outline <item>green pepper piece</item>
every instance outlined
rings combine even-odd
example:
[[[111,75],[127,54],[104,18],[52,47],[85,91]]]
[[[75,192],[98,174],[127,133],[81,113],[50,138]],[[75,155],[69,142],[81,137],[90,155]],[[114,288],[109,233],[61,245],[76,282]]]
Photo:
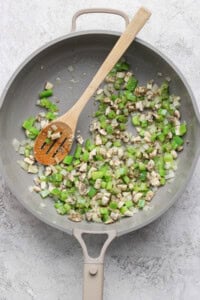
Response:
[[[125,206],[129,209],[129,208],[133,207],[133,202],[130,200],[129,200],[125,202]]]
[[[142,128],[146,128],[148,125],[148,121],[147,120],[143,120],[142,122],[141,120],[141,126]]]
[[[56,188],[54,188],[54,189],[50,191],[50,196],[60,197],[59,196],[61,192],[60,189]]]
[[[120,140],[116,140],[113,142],[113,146],[116,147],[121,147],[121,145],[122,145]]]
[[[166,180],[163,176],[160,180],[160,184],[163,185],[165,185],[166,181]]]
[[[114,68],[115,70],[119,72],[120,71],[128,71],[130,67],[128,63],[124,62],[120,62],[119,60],[118,64],[117,62]]]
[[[118,203],[114,201],[111,201],[109,205],[109,208],[113,209],[117,209],[118,207]]]
[[[91,198],[96,195],[97,191],[94,187],[90,187],[89,191],[88,192],[88,196]]]
[[[112,181],[107,181],[107,179],[111,179],[111,177],[107,177],[106,179],[107,183],[106,188],[108,191],[112,191],[112,187],[113,187]]]
[[[178,136],[174,136],[172,140],[172,148],[174,149],[178,148],[178,147],[183,145],[183,143],[184,143],[182,138]]]
[[[124,81],[123,78],[117,78],[114,83],[114,87],[116,90],[120,90],[122,85]]]
[[[158,135],[157,133],[157,138],[162,142],[166,141],[165,140],[165,136],[164,133],[159,133]]]
[[[68,155],[64,157],[66,158],[63,159],[63,163],[67,165],[70,165],[71,164],[73,160],[73,156],[72,155]]]
[[[43,190],[40,192],[40,196],[43,198],[46,198],[49,194],[50,193],[49,190]]]
[[[143,209],[145,205],[145,200],[143,199],[139,199],[138,203],[137,204],[139,209]]]
[[[137,97],[130,91],[128,90],[124,92],[124,94],[127,100],[134,102],[138,101],[137,100]]]
[[[107,208],[103,207],[101,207],[100,210],[100,214],[103,215],[109,215],[109,212]]]
[[[102,178],[104,175],[105,174],[101,171],[94,171],[91,175],[92,179],[94,180]]]
[[[140,121],[138,113],[136,116],[135,114],[132,118],[132,124],[135,126],[139,126],[140,125]]]
[[[107,116],[109,119],[115,119],[116,115],[116,113],[112,110],[111,109]]]
[[[139,179],[142,181],[146,181],[147,175],[147,171],[141,171],[140,174]]]
[[[65,210],[68,215],[69,211],[70,213],[71,207],[68,203],[65,203],[64,206]]]
[[[101,188],[104,189],[106,188],[107,184],[107,182],[103,181],[101,183]]]
[[[173,157],[171,153],[165,153],[164,156],[164,161],[167,162],[171,162],[169,163],[173,162]]]
[[[46,119],[50,120],[51,121],[55,119],[56,119],[57,115],[53,112],[50,111],[45,114]]]
[[[130,91],[134,91],[138,83],[138,81],[135,77],[131,76],[128,81],[125,87],[126,89]]]
[[[166,173],[165,169],[161,167],[159,167],[158,170],[158,172],[161,177],[165,177]]]
[[[58,111],[58,108],[56,104],[52,103],[49,99],[45,98],[42,98],[39,103],[40,106],[45,108],[52,112],[54,112]]]
[[[164,82],[163,82],[160,88],[160,95],[162,100],[165,100],[169,98],[169,85],[167,81],[166,81]]]
[[[35,127],[30,127],[32,128],[29,128],[27,132],[27,136],[31,139],[35,139],[38,135],[39,134],[39,130]]]
[[[119,115],[116,117],[117,121],[118,121],[122,123],[126,123],[128,120],[128,118],[124,115]]]
[[[139,165],[139,170],[141,171],[145,171],[146,170],[146,166],[143,162],[139,162],[138,167]]]
[[[107,123],[105,129],[108,134],[113,134],[114,128],[113,129],[112,125],[107,125]]]
[[[40,93],[39,92],[39,97],[42,98],[49,97],[53,95],[53,90],[51,89],[47,89],[49,90],[45,90]]]
[[[126,176],[128,171],[126,167],[120,167],[122,168],[118,168],[115,173],[116,178],[119,178],[124,176],[125,174]]]
[[[85,149],[90,152],[91,151],[95,148],[95,146],[90,139],[86,139],[85,144]]]
[[[120,212],[123,216],[127,211],[128,210],[126,206],[124,206],[120,208]]]
[[[75,158],[78,159],[80,158],[82,150],[82,146],[79,144],[78,144],[75,150],[74,155]]]
[[[179,136],[183,136],[187,131],[187,127],[186,123],[182,123],[179,127],[179,131],[178,134]]]
[[[57,209],[57,211],[58,213],[62,215],[68,214],[67,213],[67,211],[65,207],[63,206],[65,205],[61,206]]]
[[[125,183],[127,184],[130,183],[130,178],[127,176],[125,176],[122,178],[124,182]]]
[[[59,198],[61,201],[65,201],[68,197],[69,195],[68,191],[61,191],[60,196],[59,194]]]
[[[55,173],[47,177],[47,180],[54,183],[59,182],[60,183],[62,181],[63,177],[63,175],[59,173]]]
[[[32,117],[27,118],[29,119],[24,120],[23,124],[22,125],[23,128],[27,130],[29,130],[32,126],[33,128],[33,126],[35,122],[35,118],[31,116]]]
[[[81,155],[81,161],[88,162],[89,160],[89,153],[90,152],[86,151]]]
[[[127,126],[125,125],[127,124],[121,123],[119,126],[120,131],[125,131]]]

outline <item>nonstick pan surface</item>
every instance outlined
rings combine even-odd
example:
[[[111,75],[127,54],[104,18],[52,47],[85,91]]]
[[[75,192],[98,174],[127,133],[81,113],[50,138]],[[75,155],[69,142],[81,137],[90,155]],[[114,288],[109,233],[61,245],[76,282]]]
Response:
[[[71,234],[74,228],[89,231],[101,231],[116,230],[118,235],[138,229],[154,220],[167,210],[182,193],[192,173],[199,153],[200,135],[199,117],[192,93],[182,75],[172,63],[150,45],[138,39],[135,40],[128,50],[125,55],[141,85],[152,78],[159,84],[168,75],[171,79],[170,89],[172,93],[181,96],[181,111],[182,119],[188,123],[188,132],[186,138],[188,142],[178,161],[178,168],[174,181],[159,190],[151,204],[151,209],[142,211],[130,218],[124,219],[114,224],[108,225],[83,222],[74,224],[65,217],[58,215],[54,208],[51,199],[43,200],[35,193],[30,193],[28,187],[32,185],[33,176],[26,174],[17,164],[18,158],[11,143],[14,138],[23,140],[24,136],[21,126],[22,121],[28,117],[37,113],[39,109],[35,104],[37,100],[37,95],[47,80],[55,84],[54,94],[60,101],[61,113],[69,109],[79,97],[118,38],[119,34],[114,32],[100,31],[87,31],[79,33],[74,33],[56,40],[41,48],[30,56],[15,73],[8,84],[3,95],[3,103],[0,113],[0,131],[1,141],[0,146],[1,168],[12,191],[23,205],[37,217],[48,224]],[[77,129],[81,130],[81,134],[85,137],[89,135],[88,127],[91,115],[95,108],[92,98],[80,116]],[[73,65],[74,71],[70,72],[68,67]],[[163,78],[158,77],[158,72],[162,72]]]

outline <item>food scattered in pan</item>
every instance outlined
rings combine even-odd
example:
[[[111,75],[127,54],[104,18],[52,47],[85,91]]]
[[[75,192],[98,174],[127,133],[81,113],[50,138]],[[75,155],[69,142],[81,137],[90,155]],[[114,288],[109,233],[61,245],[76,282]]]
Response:
[[[35,175],[34,184],[31,190],[37,192],[42,198],[51,197],[58,214],[67,215],[70,220],[77,222],[84,220],[109,224],[115,222],[124,217],[129,217],[140,210],[147,207],[158,189],[174,178],[177,167],[176,162],[179,152],[183,150],[184,142],[183,136],[187,133],[187,124],[181,120],[180,109],[180,97],[170,94],[169,82],[165,81],[159,86],[151,80],[145,86],[139,85],[138,81],[125,60],[120,60],[106,78],[104,86],[96,92],[95,99],[98,103],[98,108],[90,125],[91,136],[84,141],[79,133],[76,140],[77,145],[75,151],[66,156],[62,162],[54,166],[42,166],[35,161],[33,154],[34,141],[41,129],[58,116],[58,106],[50,100],[53,93],[53,86],[49,81],[45,85],[45,89],[39,94],[40,98],[37,103],[43,110],[35,117],[31,116],[23,122],[22,127],[25,133],[26,139],[20,143],[16,138],[13,142],[15,150],[25,157],[17,162],[26,171]],[[52,130],[48,136],[49,142],[56,137]],[[132,123],[132,130],[128,127],[128,123]]]

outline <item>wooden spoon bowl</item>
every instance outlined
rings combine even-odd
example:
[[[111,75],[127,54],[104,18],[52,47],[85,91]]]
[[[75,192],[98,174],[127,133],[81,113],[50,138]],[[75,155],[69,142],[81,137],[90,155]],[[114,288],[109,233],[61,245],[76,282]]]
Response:
[[[38,137],[35,142],[34,149],[34,155],[39,163],[46,165],[53,165],[63,160],[63,159],[70,150],[72,145],[74,136],[73,133],[72,129],[68,124],[61,121],[54,121],[47,126],[43,129]],[[59,138],[54,139],[48,138],[49,132],[53,132],[53,134],[58,134]],[[53,129],[52,127],[53,124]]]

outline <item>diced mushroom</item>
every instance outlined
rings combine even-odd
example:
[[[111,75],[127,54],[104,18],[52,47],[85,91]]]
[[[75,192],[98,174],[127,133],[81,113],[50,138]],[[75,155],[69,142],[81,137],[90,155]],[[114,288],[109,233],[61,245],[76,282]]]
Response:
[[[172,150],[171,153],[174,159],[176,159],[178,155],[176,151],[174,150]]]
[[[136,136],[135,138],[134,135],[131,139],[131,142],[136,143],[142,142],[140,141],[142,140],[140,136]]]
[[[34,174],[38,173],[38,167],[35,165],[29,165],[28,169],[28,173],[30,173]]]
[[[177,110],[174,111],[174,116],[178,118],[179,120],[180,118],[180,112]]]
[[[106,136],[107,134],[105,130],[106,129],[100,129],[99,132],[101,135]]]
[[[149,152],[149,157],[152,158],[156,156],[157,154],[157,149],[154,149],[150,154]]]
[[[85,216],[87,221],[92,221],[92,219],[93,213],[91,212],[86,212]]]
[[[46,82],[44,88],[44,89],[49,90],[49,89],[53,89],[54,85],[52,83],[48,82]]]
[[[95,145],[98,145],[96,146],[101,145],[102,145],[102,141],[100,135],[97,135],[95,141]]]
[[[123,214],[128,217],[132,217],[134,213],[133,212],[133,211],[128,210]]]
[[[83,183],[82,182],[78,182],[77,186],[79,191],[80,195],[85,195],[87,192],[87,186]]]
[[[61,137],[61,133],[59,132],[54,132],[56,133],[52,133],[50,137],[52,140],[55,140],[60,138]]]
[[[84,141],[83,137],[79,134],[79,136],[78,134],[76,139],[78,143],[82,145],[84,142]]]
[[[147,165],[147,170],[150,171],[154,168],[155,164],[155,163],[152,159],[150,160],[149,161]]]
[[[90,152],[89,157],[89,159],[92,160],[94,156],[95,156],[97,152],[96,148],[95,148]]]
[[[40,185],[42,190],[46,189],[47,185],[45,181],[42,181]]]
[[[100,178],[96,180],[94,186],[96,189],[100,189],[102,181]]]
[[[103,93],[103,89],[101,88],[97,90],[96,94],[99,95]]]
[[[81,173],[83,174],[80,174],[79,178],[82,183],[84,181],[86,177],[86,173]]]
[[[70,215],[68,217],[69,220],[76,222],[81,222],[82,221],[82,217],[81,214],[80,214],[76,212],[74,212],[70,213]]]
[[[127,185],[125,184],[119,184],[117,187],[122,191],[126,191],[127,189]]]
[[[52,124],[51,127],[53,131],[56,131],[58,129],[56,125],[54,124]]]
[[[111,101],[109,97],[105,97],[103,101],[105,102],[103,103],[110,103]]]
[[[146,202],[147,201],[151,201],[155,193],[152,191],[148,191],[145,197]]]
[[[40,125],[41,125],[41,129],[42,129],[47,126],[49,122],[46,120],[41,120]]]
[[[133,202],[137,203],[139,200],[140,199],[142,198],[143,194],[144,193],[139,192],[135,194],[133,194]]]
[[[118,204],[118,207],[120,210],[121,206],[122,208],[125,202],[124,201],[120,201]]]
[[[24,162],[25,162],[29,165],[33,165],[34,163],[34,159],[29,159],[31,158],[28,157],[24,158]]]
[[[35,192],[40,192],[41,190],[42,189],[38,186],[34,186],[33,189]]]
[[[87,163],[82,163],[80,166],[79,171],[82,172],[86,172],[87,170]]]
[[[118,212],[111,212],[110,217],[115,221],[119,219],[120,217],[120,213]]]
[[[156,187],[160,186],[160,178],[159,174],[154,171],[153,170],[150,174],[149,179],[151,185]]]
[[[110,197],[109,196],[105,196],[105,194],[102,198],[102,202],[101,200],[102,204],[103,205],[107,205],[109,203],[110,199]]]
[[[107,153],[107,152],[106,148],[102,147],[100,147],[99,151],[99,155],[100,154],[104,157],[106,157]]]
[[[116,77],[119,78],[124,78],[125,76],[125,72],[117,72]]]

